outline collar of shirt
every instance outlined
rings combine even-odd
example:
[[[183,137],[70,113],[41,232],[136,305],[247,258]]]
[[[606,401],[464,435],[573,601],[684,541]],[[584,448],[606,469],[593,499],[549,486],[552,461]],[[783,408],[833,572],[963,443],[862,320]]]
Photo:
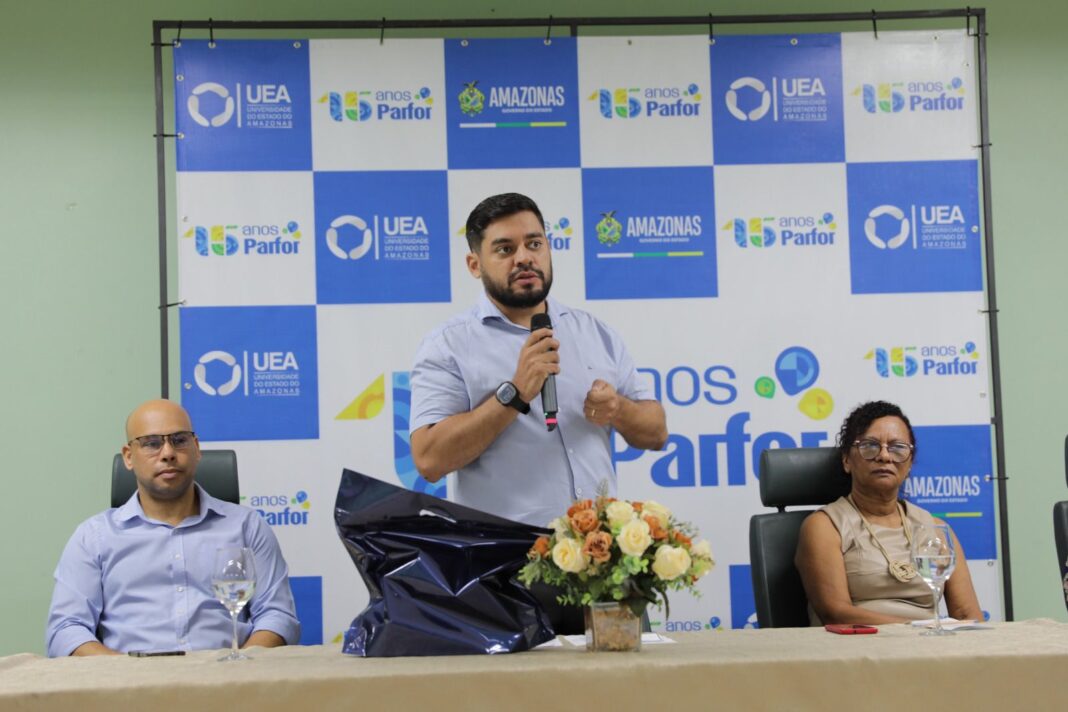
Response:
[[[224,516],[223,507],[223,502],[207,493],[198,483],[194,482],[193,485],[197,490],[199,505],[199,512],[195,515],[188,517],[174,528],[194,526],[205,520],[210,511],[219,516]],[[168,526],[167,524],[151,518],[146,515],[140,503],[137,490],[128,501],[114,511],[114,520],[117,524],[126,525],[138,520],[144,523]]]
[[[529,331],[511,321],[488,296],[484,291],[480,296],[476,314],[480,321],[485,322],[492,319],[498,320],[519,330]],[[569,309],[552,298],[545,299],[547,306],[547,312],[554,327],[557,322],[557,317],[567,314]]]

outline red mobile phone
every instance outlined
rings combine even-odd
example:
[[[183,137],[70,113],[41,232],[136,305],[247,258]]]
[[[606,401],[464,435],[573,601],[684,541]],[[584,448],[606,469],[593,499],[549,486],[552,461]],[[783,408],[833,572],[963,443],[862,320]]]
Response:
[[[873,634],[878,632],[877,627],[861,624],[826,624],[825,628],[828,632],[845,635],[856,634]]]

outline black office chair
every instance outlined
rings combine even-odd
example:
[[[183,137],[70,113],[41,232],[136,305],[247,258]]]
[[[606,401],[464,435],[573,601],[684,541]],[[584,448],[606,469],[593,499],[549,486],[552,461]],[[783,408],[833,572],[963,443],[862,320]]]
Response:
[[[1054,534],[1061,580],[1066,582],[1068,575],[1068,500],[1055,503],[1053,510],[1054,528]],[[1065,462],[1066,482],[1068,482],[1068,437],[1065,437]],[[1068,591],[1065,591],[1065,603],[1068,607]]]
[[[202,450],[200,462],[197,467],[195,479],[208,493],[219,499],[237,504],[240,499],[236,453],[232,450]],[[124,504],[132,495],[136,489],[136,480],[133,472],[126,467],[121,454],[116,454],[113,459],[111,495],[111,507],[118,507]]]
[[[779,512],[752,516],[750,522],[750,548],[751,572],[758,623],[761,628],[804,627],[810,624],[807,609],[807,599],[794,561],[801,524],[812,510],[784,511],[787,506],[823,506],[849,493],[852,484],[842,467],[840,455],[835,447],[819,448],[766,449],[760,460],[760,495],[763,505],[777,508]]]

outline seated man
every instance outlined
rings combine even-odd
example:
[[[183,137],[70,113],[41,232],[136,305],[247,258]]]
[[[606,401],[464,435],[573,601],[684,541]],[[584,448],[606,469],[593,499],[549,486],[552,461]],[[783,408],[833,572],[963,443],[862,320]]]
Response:
[[[228,648],[232,634],[231,617],[212,592],[212,570],[217,547],[228,545],[246,546],[254,552],[256,579],[255,593],[239,619],[239,640],[245,646],[278,646],[299,641],[300,629],[288,580],[288,569],[272,531],[255,510],[216,499],[193,481],[201,452],[187,412],[178,405],[162,399],[143,403],[126,419],[127,444],[121,448],[126,465],[136,474],[137,491],[124,505],[93,516],[78,527],[65,547],[55,573],[55,586],[46,631],[48,656],[119,654],[134,650],[157,651]]]

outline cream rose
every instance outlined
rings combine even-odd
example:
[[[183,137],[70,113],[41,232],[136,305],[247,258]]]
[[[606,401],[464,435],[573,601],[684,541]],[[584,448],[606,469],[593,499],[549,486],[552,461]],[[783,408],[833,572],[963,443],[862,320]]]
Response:
[[[657,550],[652,567],[654,573],[662,580],[669,581],[677,578],[689,570],[691,563],[691,556],[684,548],[666,545]]]
[[[617,540],[620,549],[624,554],[632,556],[641,556],[652,542],[649,524],[639,519],[633,519],[625,524],[620,531]]]
[[[605,513],[610,527],[614,529],[622,526],[636,518],[636,514],[632,505],[627,501],[617,500],[608,504],[605,508]]]
[[[652,516],[657,519],[661,527],[667,529],[671,514],[670,510],[666,507],[654,501],[650,500],[644,503],[642,511],[642,516]]]
[[[574,539],[566,537],[559,540],[552,550],[552,560],[562,570],[569,573],[578,573],[586,569],[588,562],[587,556],[582,552],[582,544]]]
[[[690,550],[691,557],[702,559],[706,559],[714,563],[713,555],[708,541],[702,539],[693,544]]]
[[[554,519],[548,524],[548,528],[553,529],[556,536],[559,539],[570,534],[570,530],[568,522],[565,517],[559,517]]]

